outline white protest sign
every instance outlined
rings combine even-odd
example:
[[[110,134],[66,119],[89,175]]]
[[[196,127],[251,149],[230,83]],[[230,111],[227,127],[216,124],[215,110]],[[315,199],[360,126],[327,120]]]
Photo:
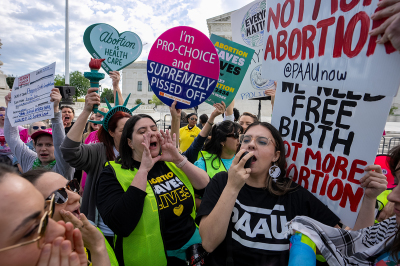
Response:
[[[53,87],[54,89],[54,79],[56,62],[38,70],[16,78],[14,82],[11,94],[11,100],[8,106],[8,117],[13,127],[52,118],[54,117],[54,103],[50,101],[50,94]]]
[[[274,77],[268,77],[272,79],[265,79],[261,77],[261,73],[264,51],[263,40],[265,20],[265,16],[269,13],[266,12],[266,0],[257,0],[230,14],[231,16],[232,40],[237,43],[241,44],[255,50],[251,63],[242,82],[235,99],[243,100],[247,99],[263,97],[267,96],[263,93],[267,89],[274,88]]]
[[[348,90],[353,90],[375,94],[395,96],[400,82],[400,76],[397,72],[400,68],[400,53],[393,48],[391,44],[381,45],[376,44],[377,37],[368,36],[368,32],[378,26],[380,22],[373,21],[369,18],[377,8],[378,0],[344,0],[320,1],[268,0],[268,4],[265,19],[265,31],[263,43],[263,53],[262,78],[271,78],[283,81]]]
[[[340,90],[281,82],[278,87],[272,119],[272,123],[279,131],[284,139],[286,152],[287,176],[291,177],[294,181],[306,188],[331,209],[346,225],[353,227],[361,205],[364,191],[360,186],[359,180],[365,173],[363,169],[368,165],[373,164],[393,97],[389,96],[372,96],[367,93]]]

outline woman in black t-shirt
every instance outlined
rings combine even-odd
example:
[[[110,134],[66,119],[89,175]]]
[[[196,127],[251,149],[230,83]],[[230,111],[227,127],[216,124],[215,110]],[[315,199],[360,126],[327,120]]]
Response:
[[[236,156],[228,173],[224,172],[216,174],[207,187],[197,217],[200,222],[199,228],[203,246],[207,252],[212,252],[210,259],[211,265],[274,265],[287,265],[289,256],[289,241],[286,236],[286,223],[298,215],[308,216],[330,226],[338,225],[339,218],[307,190],[293,183],[291,179],[285,177],[285,152],[284,145],[279,133],[271,124],[263,122],[256,122],[249,126],[241,140],[242,149]],[[370,201],[366,204],[362,205],[368,205],[367,211],[360,211],[362,218],[367,217],[363,214],[370,214],[372,224],[373,220],[374,201]],[[244,168],[245,162],[252,157],[250,168]],[[240,160],[241,156],[246,151],[250,152]],[[380,174],[373,173],[381,178]],[[371,170],[367,175],[371,175]]]

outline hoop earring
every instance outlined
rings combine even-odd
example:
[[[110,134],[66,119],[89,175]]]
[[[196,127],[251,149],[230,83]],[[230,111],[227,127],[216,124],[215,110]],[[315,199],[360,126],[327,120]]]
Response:
[[[274,180],[272,181],[276,182],[281,173],[281,169],[276,165],[276,162],[274,162],[274,166],[273,164],[269,169],[269,176]]]

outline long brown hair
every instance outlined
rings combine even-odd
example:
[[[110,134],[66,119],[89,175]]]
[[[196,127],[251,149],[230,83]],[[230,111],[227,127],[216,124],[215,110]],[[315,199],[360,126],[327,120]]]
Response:
[[[259,125],[264,127],[270,131],[275,143],[275,151],[280,151],[280,155],[276,163],[280,169],[281,173],[276,182],[270,177],[269,172],[266,173],[267,177],[266,182],[266,189],[272,194],[278,196],[284,195],[295,188],[291,188],[292,183],[292,179],[285,177],[286,173],[285,164],[285,147],[282,139],[277,129],[269,123],[265,122],[258,122],[258,121],[249,125],[244,134],[251,128],[255,126]]]
[[[98,132],[98,137],[100,142],[104,144],[106,148],[106,152],[107,160],[112,161],[116,158],[113,151],[114,141],[113,137],[103,128],[105,127],[101,127]],[[108,129],[112,132],[116,131],[118,121],[123,118],[129,118],[132,116],[129,114],[121,111],[117,111],[110,119],[108,125]]]

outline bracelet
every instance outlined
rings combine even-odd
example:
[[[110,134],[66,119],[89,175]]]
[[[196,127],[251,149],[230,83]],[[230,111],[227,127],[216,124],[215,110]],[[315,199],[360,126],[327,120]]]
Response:
[[[207,120],[207,123],[211,125],[212,127],[214,123],[211,122]]]
[[[176,164],[177,169],[178,168],[181,168],[185,165],[188,160],[186,156],[182,155],[184,158],[179,164]]]

